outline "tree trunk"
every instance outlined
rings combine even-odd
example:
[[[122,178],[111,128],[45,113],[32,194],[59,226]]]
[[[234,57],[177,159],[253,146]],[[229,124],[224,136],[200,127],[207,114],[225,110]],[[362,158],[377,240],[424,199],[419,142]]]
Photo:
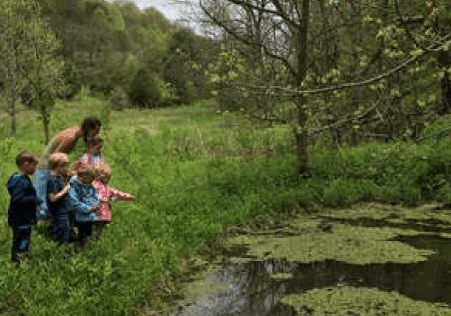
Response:
[[[11,111],[10,116],[11,114],[11,137],[16,137],[16,87],[16,82],[14,73],[11,73],[11,78],[13,83],[11,93]]]
[[[440,83],[441,89],[441,103],[440,107],[442,114],[447,114],[451,113],[451,83],[449,77],[448,71],[445,70],[448,69],[444,67],[445,71],[445,74]]]
[[[295,101],[297,105],[298,113],[298,127],[293,129],[296,143],[296,151],[298,167],[298,174],[304,176],[304,177],[308,175],[308,142],[307,117],[304,106],[306,100],[305,96],[302,95],[297,97]],[[297,68],[296,87],[300,90],[302,89],[304,80],[306,76],[307,62],[307,40],[310,12],[310,0],[303,0],[302,5],[302,15],[299,27],[294,33],[298,53],[297,56]]]
[[[295,139],[296,152],[298,168],[297,169],[297,173],[302,176],[307,176],[309,172],[308,171],[308,132],[306,126],[306,117],[305,112],[302,106],[304,103],[304,97],[300,97],[298,101],[298,109],[300,109],[299,120],[298,118],[299,125],[293,128],[293,131]]]
[[[43,121],[43,125],[45,137],[45,144],[47,145],[49,142],[49,121],[47,117],[47,115],[46,106],[42,106],[41,109],[41,113]]]
[[[15,102],[16,104],[15,96],[13,96],[11,100],[11,137],[16,137],[16,111]]]

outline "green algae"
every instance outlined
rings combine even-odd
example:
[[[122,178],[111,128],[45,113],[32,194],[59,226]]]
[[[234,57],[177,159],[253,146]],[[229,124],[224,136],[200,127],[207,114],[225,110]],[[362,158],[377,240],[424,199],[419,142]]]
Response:
[[[356,315],[363,316],[440,316],[451,315],[451,309],[445,304],[436,304],[413,300],[402,295],[396,292],[386,292],[375,289],[367,288],[359,288],[347,286],[341,287],[330,287],[319,289],[315,289],[302,294],[296,294],[288,295],[282,298],[281,302],[294,308],[299,316],[323,316],[327,315],[342,316]]]
[[[340,224],[334,224],[331,232],[327,233],[317,229],[318,220],[310,220],[301,218],[291,222],[291,226],[297,223],[304,227],[309,226],[310,230],[298,236],[283,237],[271,236],[236,236],[227,240],[227,245],[248,244],[249,248],[247,255],[254,256],[261,259],[272,258],[285,258],[289,261],[303,262],[304,263],[329,259],[357,264],[378,263],[391,262],[408,263],[428,260],[428,256],[434,254],[433,250],[416,249],[401,242],[388,240],[401,233],[415,235],[417,231],[383,227],[375,228],[354,227]]]
[[[279,273],[271,275],[272,278],[276,280],[285,280],[293,278],[293,275],[290,273]]]
[[[303,263],[327,260],[332,260],[354,264],[415,263],[426,261],[435,251],[428,249],[419,249],[395,239],[398,235],[409,236],[425,235],[417,225],[446,228],[446,223],[451,222],[451,213],[434,211],[435,205],[429,205],[416,208],[410,208],[372,203],[369,203],[342,210],[332,209],[324,209],[314,215],[303,214],[281,222],[275,227],[259,228],[247,227],[231,237],[226,238],[223,244],[226,250],[245,245],[248,251],[243,255],[220,257],[213,263],[209,270],[196,277],[196,282],[184,285],[183,291],[185,298],[181,304],[191,303],[202,297],[212,297],[227,289],[227,284],[210,281],[204,277],[221,269],[218,263],[234,263],[275,258],[284,258],[288,261]],[[443,305],[412,300],[395,292],[386,292],[364,287],[355,288],[340,283],[335,287],[317,289],[301,294],[286,295],[282,302],[295,308],[300,315],[361,315],[375,316],[380,315],[392,316],[429,315],[451,315],[451,309]],[[270,275],[272,279],[278,282],[286,282],[294,277],[289,272]],[[365,220],[373,220],[382,227],[373,227],[370,221],[370,227],[365,227]],[[451,234],[444,230],[438,235],[449,238]],[[384,223],[393,225],[383,228]],[[363,221],[361,226],[359,219]]]

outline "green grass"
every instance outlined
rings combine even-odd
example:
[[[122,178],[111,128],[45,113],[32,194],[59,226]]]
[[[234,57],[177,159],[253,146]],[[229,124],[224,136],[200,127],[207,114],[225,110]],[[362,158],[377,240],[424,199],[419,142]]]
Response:
[[[445,139],[440,144],[428,143],[421,146],[371,143],[363,146],[338,150],[316,149],[310,153],[311,179],[299,180],[293,174],[296,168],[296,158],[293,153],[289,128],[278,126],[269,128],[255,125],[231,113],[217,113],[213,102],[205,101],[182,107],[143,111],[132,109],[110,113],[107,101],[84,96],[72,102],[59,102],[53,114],[50,133],[52,137],[63,128],[77,126],[85,115],[96,115],[103,120],[102,134],[107,138],[103,153],[113,172],[111,186],[138,196],[141,202],[119,202],[114,205],[113,221],[104,234],[102,242],[63,261],[59,248],[45,238],[42,227],[33,233],[32,248],[33,264],[17,271],[10,262],[11,231],[7,224],[8,193],[4,187],[0,190],[0,207],[4,214],[0,220],[0,315],[89,315],[137,315],[146,305],[156,309],[163,289],[170,288],[170,280],[182,270],[180,258],[193,255],[205,244],[217,239],[226,228],[256,218],[319,202],[325,205],[334,206],[381,198],[391,201],[418,201],[437,198],[447,199],[450,146]],[[36,120],[36,112],[22,110],[18,117],[17,139],[9,139],[9,119],[2,117],[3,126],[0,132],[0,177],[4,183],[15,170],[14,157],[20,150],[27,149],[40,155],[44,151],[42,126]],[[81,140],[70,157],[73,165],[83,152],[83,144]]]

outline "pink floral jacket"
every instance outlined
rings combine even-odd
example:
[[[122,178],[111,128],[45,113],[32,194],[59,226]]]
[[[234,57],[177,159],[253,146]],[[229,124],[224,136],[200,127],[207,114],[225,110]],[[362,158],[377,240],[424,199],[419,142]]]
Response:
[[[133,198],[130,194],[119,191],[108,186],[97,180],[93,180],[93,184],[99,199],[99,203],[103,200],[110,200],[111,197],[116,197],[122,200],[129,200]],[[111,214],[110,210],[109,203],[100,203],[100,209],[97,215],[97,221],[111,221]]]

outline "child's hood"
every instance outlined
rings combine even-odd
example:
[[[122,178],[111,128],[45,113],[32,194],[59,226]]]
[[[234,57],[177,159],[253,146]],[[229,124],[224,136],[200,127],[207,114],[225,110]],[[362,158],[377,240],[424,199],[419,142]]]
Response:
[[[92,183],[91,185],[87,185],[80,181],[77,175],[75,175],[71,177],[69,182],[73,185],[80,185],[84,187],[88,188],[92,187]]]
[[[10,189],[10,188],[14,187],[19,181],[25,177],[24,175],[17,173],[16,173],[11,176],[6,185],[9,191]]]
[[[76,175],[74,175],[70,178],[69,182],[73,184],[75,181],[78,181],[78,176]]]

